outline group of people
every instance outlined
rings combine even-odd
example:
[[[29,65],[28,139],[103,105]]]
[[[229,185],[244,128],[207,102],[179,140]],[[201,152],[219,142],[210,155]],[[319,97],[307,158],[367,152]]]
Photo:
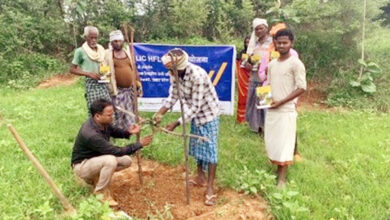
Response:
[[[85,76],[85,96],[90,117],[81,127],[74,145],[71,162],[72,168],[77,177],[94,186],[94,193],[103,195],[103,200],[107,201],[111,207],[119,204],[111,197],[108,187],[114,172],[127,168],[131,165],[130,155],[150,144],[153,138],[152,136],[141,138],[139,142],[123,147],[116,146],[110,142],[110,137],[117,138],[128,138],[132,135],[140,133],[140,125],[135,124],[135,97],[142,94],[142,86],[136,73],[135,66],[133,61],[134,57],[129,51],[128,47],[124,45],[124,37],[121,31],[117,30],[110,33],[110,47],[106,50],[97,43],[99,32],[97,28],[92,26],[87,26],[84,30],[85,43],[75,51],[70,72],[77,75]],[[184,102],[184,117],[168,124],[166,128],[171,131],[185,122],[191,122],[191,133],[208,138],[208,142],[194,138],[190,138],[189,154],[196,159],[198,167],[197,176],[190,181],[193,186],[208,186],[205,195],[205,205],[212,205],[216,204],[216,196],[213,188],[218,157],[219,106],[217,93],[206,71],[199,66],[190,63],[188,54],[182,49],[176,48],[167,52],[161,59],[171,76],[171,84],[169,90],[169,96],[163,103],[161,108],[153,117],[154,124],[159,126],[165,113],[173,107],[181,96]],[[108,81],[101,82],[102,76],[100,69],[105,65],[109,67]]]
[[[81,47],[76,49],[70,72],[77,75],[85,76],[85,96],[90,117],[81,127],[74,145],[71,162],[72,168],[77,177],[94,186],[94,193],[103,194],[103,198],[112,206],[118,205],[107,189],[114,173],[131,165],[130,155],[150,144],[154,137],[148,136],[122,148],[110,143],[110,138],[127,138],[140,132],[140,125],[136,124],[134,115],[125,112],[136,112],[134,101],[142,94],[142,87],[134,65],[134,57],[124,43],[124,37],[121,31],[117,30],[110,33],[110,47],[106,50],[97,43],[99,33],[96,27],[89,26],[84,29],[85,42]],[[278,166],[278,186],[283,187],[286,183],[287,166],[293,164],[293,157],[296,141],[296,98],[306,90],[305,67],[292,48],[294,40],[292,32],[283,25],[270,32],[266,20],[257,18],[253,22],[253,34],[245,40],[248,59],[240,63],[239,83],[243,72],[248,75],[243,79],[250,79],[246,87],[239,86],[239,95],[238,118],[242,118],[242,98],[248,96],[244,103],[245,109],[245,120],[249,123],[251,130],[264,133],[266,149],[270,161]],[[161,57],[161,61],[168,71],[171,79],[168,98],[163,101],[162,106],[154,115],[152,119],[157,126],[161,123],[164,116],[180,98],[184,106],[184,116],[166,125],[166,129],[172,131],[185,122],[191,123],[191,133],[200,136],[207,137],[208,141],[190,137],[189,153],[197,162],[197,175],[189,180],[193,187],[206,187],[204,203],[211,206],[216,204],[217,196],[213,188],[218,160],[219,102],[216,91],[206,71],[199,66],[189,62],[189,55],[182,49],[176,48],[169,51]],[[265,111],[256,109],[256,88],[263,85],[271,85],[273,100],[270,108]],[[102,76],[100,70],[101,65],[108,65],[110,70],[108,82],[100,82]]]
[[[237,118],[238,123],[247,122],[251,130],[258,133],[264,137],[265,144],[268,156],[271,162],[277,166],[278,187],[284,187],[286,183],[286,178],[288,165],[292,165],[294,159],[300,162],[301,156],[298,151],[296,126],[297,114],[296,108],[298,98],[306,89],[306,73],[304,65],[300,60],[297,52],[293,48],[294,36],[285,23],[278,23],[269,28],[267,20],[258,18],[254,18],[252,26],[253,30],[252,34],[245,39],[244,44],[244,48],[239,54],[237,58],[238,88],[239,93],[238,97]],[[261,109],[257,107],[259,100],[256,91],[258,87],[270,85],[273,101],[270,108],[266,109]]]
[[[102,199],[108,202],[110,206],[117,206],[118,204],[111,196],[108,187],[114,172],[121,170],[130,166],[131,162],[130,155],[151,143],[153,137],[149,136],[142,138],[137,142],[124,147],[120,147],[116,146],[110,142],[110,137],[119,138],[130,138],[131,135],[140,133],[140,126],[135,124],[136,118],[136,114],[128,114],[125,112],[134,112],[136,97],[142,95],[142,86],[135,68],[134,62],[128,46],[124,44],[124,37],[121,31],[115,30],[110,33],[110,47],[106,50],[97,43],[99,36],[99,32],[97,28],[92,26],[86,26],[84,30],[85,43],[79,48],[75,50],[70,72],[77,75],[85,76],[85,96],[87,103],[88,112],[90,117],[81,127],[74,145],[71,162],[72,168],[77,177],[89,184],[94,185],[94,193],[103,195]],[[102,74],[102,70],[105,65],[108,70],[106,75]],[[117,111],[118,107],[124,111]],[[106,80],[102,81],[105,76]]]

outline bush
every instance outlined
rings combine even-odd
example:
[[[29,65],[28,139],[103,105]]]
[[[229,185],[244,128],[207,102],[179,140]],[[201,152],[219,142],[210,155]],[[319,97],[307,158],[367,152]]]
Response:
[[[57,59],[44,55],[37,53],[30,53],[26,54],[21,54],[15,57],[12,57],[8,59],[3,58],[0,64],[0,68],[2,71],[0,77],[0,84],[4,86],[12,88],[21,89],[31,88],[44,79],[56,73],[62,72],[66,70],[66,65],[61,61]]]
[[[371,95],[365,93],[357,88],[352,87],[349,82],[357,79],[359,71],[358,61],[355,61],[355,65],[346,65],[339,67],[332,79],[328,91],[328,95],[327,104],[334,106],[346,106],[352,108],[356,108],[373,109],[385,112],[390,112],[390,98],[388,95],[390,92],[389,83],[390,85],[390,65],[387,60],[387,53],[390,49],[390,44],[387,37],[390,33],[390,30],[377,27],[373,27],[368,33],[366,44],[366,51],[367,59],[376,63],[382,69],[382,73],[373,78],[377,88],[377,92]]]
[[[268,200],[271,205],[273,215],[278,219],[308,219],[309,209],[303,205],[299,200],[302,196],[299,192],[293,191],[287,189],[281,190],[277,190],[275,186],[275,182],[276,176],[270,174],[266,171],[262,170],[256,170],[252,173],[245,165],[241,172],[237,174],[236,178],[235,189],[239,191],[242,191],[246,194],[250,194],[255,195],[259,194]],[[291,181],[291,185],[295,185],[295,182]]]

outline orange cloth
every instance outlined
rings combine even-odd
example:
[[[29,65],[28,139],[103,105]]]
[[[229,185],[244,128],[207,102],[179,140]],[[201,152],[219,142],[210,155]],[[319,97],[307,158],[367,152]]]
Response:
[[[241,67],[241,61],[237,60],[236,63],[236,69],[238,81],[238,97],[237,116],[237,122],[241,123],[245,121],[245,117],[246,107],[248,88],[249,82],[249,75],[250,77],[249,71]]]
[[[287,25],[285,23],[281,22],[279,23],[278,23],[272,26],[269,32],[271,36],[275,36],[275,35],[278,31],[283,29],[287,29]]]

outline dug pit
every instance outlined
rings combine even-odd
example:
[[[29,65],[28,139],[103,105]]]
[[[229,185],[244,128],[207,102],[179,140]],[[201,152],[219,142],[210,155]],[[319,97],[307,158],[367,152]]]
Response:
[[[113,196],[119,204],[118,209],[125,211],[128,215],[139,218],[147,218],[153,216],[161,218],[174,219],[254,219],[274,219],[268,211],[268,207],[265,201],[259,197],[253,197],[233,191],[233,190],[217,187],[217,203],[214,207],[204,206],[204,198],[205,188],[197,187],[191,187],[191,205],[186,205],[185,188],[185,170],[183,166],[173,167],[157,163],[156,161],[144,160],[142,162],[144,186],[140,187],[137,170],[139,169],[135,163],[129,168],[116,173],[113,177],[110,188]]]

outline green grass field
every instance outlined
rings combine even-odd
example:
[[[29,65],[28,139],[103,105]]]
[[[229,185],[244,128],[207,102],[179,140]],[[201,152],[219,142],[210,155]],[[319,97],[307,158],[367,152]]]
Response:
[[[219,144],[220,157],[217,178],[220,185],[259,194],[265,197],[271,206],[271,211],[277,219],[390,219],[390,147],[390,114],[359,111],[331,112],[317,110],[300,112],[298,124],[299,145],[304,161],[291,167],[289,171],[289,184],[285,190],[277,190],[274,185],[274,167],[269,164],[264,149],[264,144],[257,134],[251,133],[247,126],[236,124],[235,117],[221,116]],[[30,148],[55,180],[75,207],[90,196],[88,190],[75,184],[70,166],[70,156],[74,140],[80,126],[87,117],[82,83],[73,86],[44,89],[36,89],[18,92],[12,90],[0,89],[0,113],[3,117],[0,128],[0,219],[56,219],[61,217],[61,206],[41,177],[22,153],[6,127],[6,123],[12,123]],[[143,156],[168,164],[175,165],[182,163],[183,157],[182,144],[178,139],[159,133],[151,146],[143,150]],[[167,122],[176,118],[178,114],[172,114],[163,120]],[[150,117],[152,113],[142,113],[143,116]]]

